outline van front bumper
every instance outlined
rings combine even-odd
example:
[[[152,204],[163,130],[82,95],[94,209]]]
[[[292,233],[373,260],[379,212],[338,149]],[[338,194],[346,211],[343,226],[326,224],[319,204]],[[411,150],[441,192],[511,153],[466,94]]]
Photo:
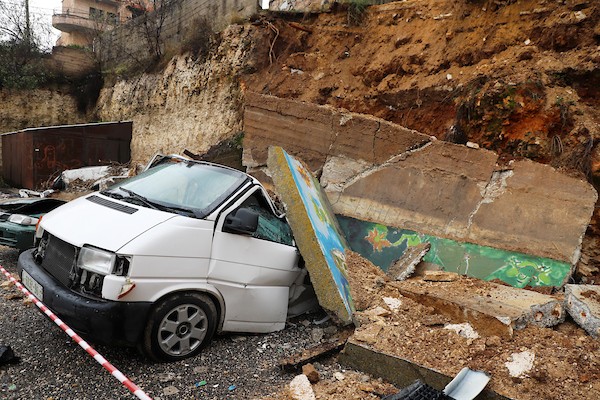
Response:
[[[36,263],[33,257],[33,249],[21,253],[18,262],[18,275],[23,278],[22,271],[26,271],[43,289],[43,303],[60,317],[69,327],[86,338],[99,343],[135,346],[141,341],[146,322],[152,303],[148,302],[121,302],[89,298],[71,290],[63,285]]]

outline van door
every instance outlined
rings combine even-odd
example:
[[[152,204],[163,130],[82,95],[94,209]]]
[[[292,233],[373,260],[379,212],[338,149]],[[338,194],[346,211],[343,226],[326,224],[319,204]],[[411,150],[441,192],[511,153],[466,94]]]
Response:
[[[285,220],[276,216],[266,198],[266,194],[260,186],[255,186],[241,198],[222,212],[216,221],[209,272],[209,282],[219,289],[224,299],[225,305],[223,331],[234,331],[271,332],[284,328],[286,319],[290,287],[301,273],[301,269],[297,267],[299,255],[293,241],[291,229]],[[258,225],[256,231],[251,233],[232,233],[224,231],[224,224],[227,217],[235,215],[242,208],[258,214]]]

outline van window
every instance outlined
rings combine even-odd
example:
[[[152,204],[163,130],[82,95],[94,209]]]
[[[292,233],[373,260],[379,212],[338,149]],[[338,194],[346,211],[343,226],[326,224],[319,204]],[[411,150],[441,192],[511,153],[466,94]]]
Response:
[[[245,200],[239,208],[248,208],[254,210],[259,214],[258,229],[253,235],[255,238],[279,243],[291,246],[293,246],[293,236],[290,226],[284,218],[278,218],[272,211],[269,205],[261,191],[255,191],[250,197]]]

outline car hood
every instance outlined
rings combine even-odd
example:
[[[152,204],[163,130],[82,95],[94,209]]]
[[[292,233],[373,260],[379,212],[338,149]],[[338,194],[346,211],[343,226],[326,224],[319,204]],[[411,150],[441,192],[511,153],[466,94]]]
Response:
[[[41,223],[42,228],[49,233],[73,245],[80,247],[86,244],[110,251],[117,251],[132,240],[153,227],[166,221],[176,216],[175,214],[143,207],[115,200],[97,193],[74,200],[52,211],[44,216]]]

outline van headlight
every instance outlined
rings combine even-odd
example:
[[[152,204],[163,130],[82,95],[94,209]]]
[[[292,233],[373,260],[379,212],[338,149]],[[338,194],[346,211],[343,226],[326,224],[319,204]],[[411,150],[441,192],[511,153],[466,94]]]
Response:
[[[37,218],[19,214],[12,214],[8,219],[8,221],[14,223],[22,225],[33,226],[37,224],[38,220]]]
[[[82,269],[104,275],[109,275],[112,271],[114,267],[116,259],[116,254],[114,253],[92,247],[85,246],[81,248],[77,261],[77,266]]]

